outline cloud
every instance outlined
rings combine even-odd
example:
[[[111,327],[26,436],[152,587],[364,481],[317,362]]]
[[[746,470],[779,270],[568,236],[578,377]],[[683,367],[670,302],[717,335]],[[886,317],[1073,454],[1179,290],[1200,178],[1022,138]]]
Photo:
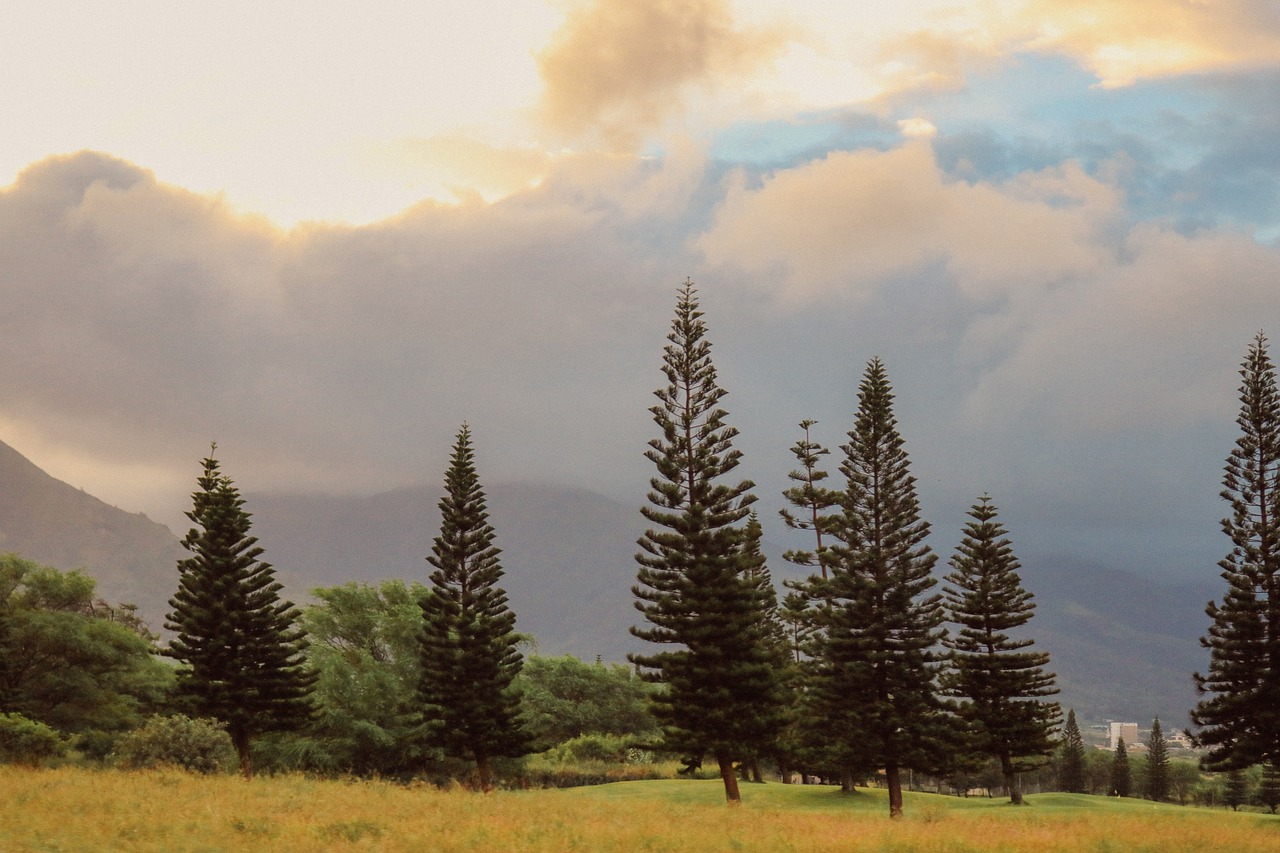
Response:
[[[688,90],[703,86],[715,86],[754,73],[775,59],[790,38],[786,30],[747,29],[737,25],[728,0],[656,0],[640,3],[629,0],[593,0],[572,10],[549,46],[539,54],[538,63],[545,85],[540,109],[543,120],[555,132],[572,138],[597,133],[612,145],[631,146],[644,133],[660,128],[668,118],[679,113]]]

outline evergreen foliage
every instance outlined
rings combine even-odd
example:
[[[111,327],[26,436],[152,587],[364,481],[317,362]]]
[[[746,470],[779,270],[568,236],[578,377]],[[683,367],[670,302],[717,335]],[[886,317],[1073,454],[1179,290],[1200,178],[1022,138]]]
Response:
[[[1280,804],[1280,768],[1274,763],[1263,764],[1261,781],[1258,793],[1258,799],[1261,804],[1267,807],[1272,814],[1276,814]]]
[[[157,715],[149,719],[146,724],[121,738],[115,751],[115,758],[121,766],[132,768],[176,767],[192,772],[207,774],[224,772],[234,766],[236,754],[230,738],[220,722],[210,719],[193,719],[183,715]]]
[[[1224,801],[1234,811],[1238,810],[1239,806],[1246,804],[1248,800],[1248,779],[1244,770],[1238,769],[1229,772],[1224,792]]]
[[[719,385],[693,283],[687,280],[681,288],[661,368],[668,382],[654,393],[659,402],[649,410],[660,432],[644,455],[658,468],[642,513],[653,526],[639,541],[636,605],[648,624],[631,628],[636,637],[671,649],[629,657],[661,686],[652,706],[663,730],[664,748],[695,758],[712,752],[719,766],[728,802],[740,801],[733,763],[755,756],[774,742],[782,723],[782,697],[768,612],[772,596],[751,574],[743,524],[754,499],[751,481],[722,482],[738,465],[742,454],[731,446],[737,430],[725,423],[727,412],[719,405],[726,392]]]
[[[1146,774],[1145,791],[1147,798],[1157,802],[1164,802],[1168,797],[1170,785],[1169,774],[1169,756],[1159,719],[1155,718],[1152,725],[1146,756]]]
[[[823,735],[843,748],[842,765],[847,771],[881,767],[886,774],[892,818],[902,816],[901,768],[934,769],[941,763],[939,748],[947,732],[936,684],[943,612],[931,573],[936,557],[924,542],[930,526],[920,518],[914,479],[892,409],[893,394],[880,360],[870,362],[860,387],[858,412],[840,470],[847,480],[839,514],[833,515],[830,578],[811,577],[808,586],[820,632],[815,639],[815,667],[810,696]]]
[[[1058,784],[1060,790],[1069,793],[1085,793],[1085,749],[1083,739],[1075,717],[1074,709],[1069,709],[1063,732],[1061,759]]]
[[[1250,347],[1241,369],[1239,436],[1225,466],[1222,496],[1231,506],[1231,514],[1221,524],[1233,547],[1219,565],[1228,588],[1220,602],[1211,602],[1205,611],[1213,623],[1201,641],[1211,654],[1208,673],[1194,675],[1197,689],[1203,697],[1192,712],[1196,742],[1209,750],[1203,762],[1208,769],[1240,769],[1253,764],[1280,760],[1280,483],[1280,398],[1265,336],[1260,332]]]
[[[784,507],[779,513],[789,529],[812,531],[815,538],[815,550],[795,549],[784,552],[784,559],[799,566],[818,569],[822,578],[828,578],[827,564],[829,560],[826,547],[833,521],[831,510],[840,504],[841,494],[838,490],[832,490],[819,485],[830,475],[818,467],[822,457],[831,453],[828,449],[813,441],[810,432],[816,421],[806,419],[799,423],[804,435],[791,449],[801,467],[789,473],[788,478],[797,484],[783,491],[783,496],[794,509]]]
[[[513,612],[508,606],[506,592],[497,585],[503,573],[476,467],[469,427],[464,424],[458,433],[445,479],[445,496],[440,500],[441,527],[427,560],[434,568],[421,607],[424,623],[421,639],[421,696],[428,745],[443,749],[448,755],[475,760],[481,789],[492,790],[492,758],[526,755],[532,743],[519,718],[520,692],[512,685],[522,666]]]
[[[224,724],[238,754],[242,774],[251,776],[250,743],[263,732],[293,729],[311,722],[313,710],[310,698],[316,676],[306,668],[303,653],[306,646],[305,633],[294,625],[300,613],[291,602],[281,599],[272,566],[259,559],[264,552],[250,532],[250,516],[232,480],[221,472],[212,452],[205,460],[188,518],[195,524],[181,543],[193,556],[178,562],[180,580],[165,627],[176,633],[166,653],[180,662],[177,672],[178,705],[198,716],[215,718]]]
[[[943,594],[949,620],[960,628],[943,642],[951,651],[951,669],[944,678],[945,691],[961,700],[956,707],[976,750],[998,759],[1012,803],[1023,803],[1017,772],[1040,765],[1054,749],[1053,733],[1062,718],[1057,704],[1042,699],[1057,693],[1054,674],[1045,671],[1050,659],[1046,652],[1029,650],[1034,640],[1012,638],[1008,632],[1022,627],[1031,620],[1035,607],[1031,594],[1023,588],[1018,571],[1020,567],[990,499],[985,495],[973,506],[958,553],[949,561],[953,571],[947,575]]]
[[[1125,743],[1123,738],[1118,738],[1111,765],[1108,792],[1108,796],[1127,797],[1131,795],[1131,771]]]

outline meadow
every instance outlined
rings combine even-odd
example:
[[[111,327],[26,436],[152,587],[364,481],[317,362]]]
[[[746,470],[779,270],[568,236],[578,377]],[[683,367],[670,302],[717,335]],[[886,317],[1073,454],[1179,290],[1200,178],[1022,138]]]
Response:
[[[908,793],[905,820],[890,822],[883,791],[862,788],[849,797],[822,786],[744,785],[742,807],[727,808],[719,781],[675,780],[632,782],[571,789],[496,792],[490,795],[371,781],[322,781],[299,776],[260,777],[247,782],[234,776],[198,776],[176,771],[124,771],[65,768],[37,770],[0,766],[0,851],[102,851],[219,853],[223,851],[525,851],[541,853],[628,851],[768,851],[772,853],[965,851],[1034,851],[1038,853],[1216,851],[1273,851],[1280,848],[1280,817],[1062,794],[1033,795],[1021,809],[997,800]]]

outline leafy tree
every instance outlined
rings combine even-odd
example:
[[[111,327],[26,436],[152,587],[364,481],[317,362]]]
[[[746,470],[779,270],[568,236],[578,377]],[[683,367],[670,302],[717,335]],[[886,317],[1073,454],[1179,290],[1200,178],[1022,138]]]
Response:
[[[64,755],[69,747],[65,738],[49,726],[16,713],[0,713],[0,762],[20,764],[35,767],[50,759]]]
[[[1167,746],[1159,720],[1155,718],[1152,725],[1146,757],[1146,778],[1145,791],[1147,797],[1157,802],[1164,802],[1169,796],[1169,760]]]
[[[279,598],[281,585],[275,581],[273,566],[260,560],[263,550],[251,534],[250,516],[233,481],[220,472],[214,446],[202,463],[203,469],[188,517],[195,524],[181,543],[193,555],[179,562],[179,589],[169,603],[172,609],[165,626],[176,634],[166,653],[180,662],[176,686],[181,709],[223,722],[237,751],[242,775],[252,776],[251,741],[264,732],[297,728],[311,721],[313,710],[310,697],[316,676],[304,666],[305,633],[294,625],[300,614],[291,602]]]
[[[421,603],[424,627],[421,637],[421,696],[428,744],[442,749],[450,756],[475,760],[481,790],[493,790],[492,758],[503,756],[514,757],[528,753],[532,743],[519,718],[520,696],[513,682],[523,666],[512,612],[505,591],[496,585],[504,574],[486,506],[486,499],[477,474],[469,427],[465,423],[459,430],[445,477],[445,496],[440,500],[441,528],[427,560],[433,567],[428,591]]]
[[[517,682],[522,694],[522,713],[527,728],[541,750],[585,735],[602,734],[650,738],[656,735],[657,724],[648,708],[648,698],[652,688],[629,668],[618,664],[607,666],[601,662],[587,663],[570,656],[557,657],[531,657],[525,663]]]
[[[902,816],[901,768],[930,769],[939,765],[938,749],[946,732],[936,685],[943,612],[931,573],[936,557],[924,542],[930,527],[920,517],[914,479],[892,409],[893,396],[882,364],[877,358],[869,364],[859,391],[859,409],[840,470],[847,482],[839,513],[833,519],[830,578],[810,577],[810,596],[817,604],[816,674],[810,691],[825,735],[843,741],[850,762],[855,755],[885,770],[891,817]]]
[[[210,719],[192,719],[184,715],[157,715],[148,720],[146,724],[121,738],[115,751],[116,758],[122,766],[130,768],[178,767],[188,771],[207,774],[224,772],[235,764],[236,753],[229,736],[220,722]]]
[[[1280,483],[1280,399],[1265,336],[1259,333],[1248,351],[1241,370],[1239,436],[1225,466],[1223,498],[1231,506],[1231,515],[1221,523],[1233,547],[1219,565],[1228,587],[1220,603],[1210,602],[1205,612],[1213,621],[1201,644],[1211,651],[1208,673],[1195,675],[1196,688],[1203,696],[1191,714],[1197,743],[1209,749],[1204,761],[1206,768],[1231,770],[1280,759]]]
[[[1075,717],[1074,709],[1069,709],[1063,733],[1061,752],[1061,761],[1058,784],[1060,790],[1070,793],[1084,793],[1085,789],[1084,769],[1085,751],[1083,739]]]
[[[1197,761],[1181,760],[1172,760],[1169,765],[1168,776],[1171,793],[1177,798],[1179,805],[1186,805],[1202,782],[1203,777]]]
[[[943,592],[949,621],[961,627],[943,642],[952,650],[951,669],[943,681],[947,692],[961,699],[956,709],[973,739],[973,748],[999,760],[1011,803],[1023,803],[1017,772],[1040,765],[1055,747],[1052,733],[1062,717],[1057,704],[1042,699],[1057,693],[1053,674],[1045,671],[1050,659],[1046,652],[1030,651],[1031,639],[1013,640],[1008,632],[1022,627],[1033,617],[1034,605],[1031,594],[1023,588],[1018,572],[1020,567],[990,499],[984,495],[972,508],[963,540],[951,562],[952,569]]]
[[[1125,743],[1123,738],[1119,738],[1113,755],[1108,791],[1109,796],[1126,797],[1130,796],[1131,790],[1131,771]]]
[[[636,605],[649,625],[631,628],[635,637],[676,648],[629,658],[661,685],[652,708],[662,727],[664,748],[697,758],[710,751],[716,758],[729,803],[740,802],[733,762],[750,758],[776,739],[782,723],[782,694],[769,641],[768,595],[748,571],[742,527],[754,499],[749,479],[732,484],[720,482],[738,466],[741,455],[731,444],[738,431],[724,423],[728,413],[718,405],[726,392],[717,385],[706,329],[692,283],[686,279],[680,293],[661,368],[668,382],[654,393],[660,402],[649,410],[662,435],[650,441],[646,457],[658,468],[642,513],[654,526],[639,541]]]
[[[303,731],[265,740],[262,744],[265,759],[278,765],[308,770],[401,777],[420,771],[431,755],[423,746],[421,732],[421,708],[417,697],[420,677],[420,637],[423,621],[420,603],[428,588],[391,579],[376,586],[354,583],[311,591],[318,602],[303,609],[299,622],[309,636],[308,663],[318,676],[313,694],[318,710],[314,723]]]
[[[79,571],[64,572],[10,555],[0,555],[0,606],[6,613],[8,637],[7,664],[0,687],[9,710],[77,737],[77,748],[97,758],[107,753],[116,734],[140,724],[144,715],[162,704],[173,680],[169,668],[154,658],[152,637],[137,620],[120,621],[114,616],[130,612],[124,607],[111,608],[95,597],[95,580]]]

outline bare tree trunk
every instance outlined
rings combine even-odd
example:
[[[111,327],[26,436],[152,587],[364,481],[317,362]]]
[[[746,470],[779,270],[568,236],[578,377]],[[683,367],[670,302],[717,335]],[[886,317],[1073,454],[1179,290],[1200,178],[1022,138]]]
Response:
[[[1010,802],[1015,805],[1020,805],[1024,804],[1022,792],[1020,786],[1020,780],[1012,765],[1011,757],[1008,752],[1002,752],[1000,756],[1002,771],[1004,776],[1006,789],[1010,798]]]
[[[252,778],[253,772],[250,755],[250,737],[246,732],[236,731],[232,736],[233,745],[238,755],[241,775],[247,780]]]
[[[887,763],[885,769],[886,783],[889,795],[890,819],[899,819],[904,816],[903,799],[900,770],[896,763]]]
[[[476,759],[477,769],[481,791],[485,793],[490,793],[493,789],[491,760],[489,756],[484,754],[477,754]]]
[[[741,800],[737,777],[734,771],[732,760],[725,754],[721,753],[716,755],[722,780],[725,788],[726,800],[731,807],[740,805]]]
[[[759,784],[764,783],[764,780],[759,759],[758,757],[753,757],[750,761],[750,766],[751,782]]]
[[[843,768],[840,772],[840,789],[841,793],[846,795],[854,793],[854,783],[852,770],[848,768]]]

